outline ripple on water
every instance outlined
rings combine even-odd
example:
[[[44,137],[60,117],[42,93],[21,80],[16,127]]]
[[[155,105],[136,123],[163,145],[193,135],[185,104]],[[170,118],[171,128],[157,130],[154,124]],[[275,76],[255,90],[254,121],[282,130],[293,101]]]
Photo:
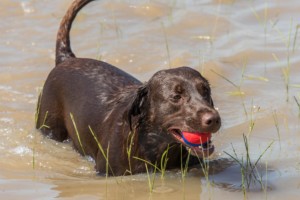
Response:
[[[23,10],[24,14],[29,14],[35,12],[35,10],[31,3],[32,2],[21,2],[21,6]]]
[[[22,145],[23,146],[19,146],[14,148],[10,150],[11,153],[16,154],[22,156],[29,154],[32,154],[32,150],[31,149],[27,147]]]
[[[0,122],[4,122],[3,123],[12,125],[14,123],[14,119],[12,118],[5,117],[1,117],[0,120]]]

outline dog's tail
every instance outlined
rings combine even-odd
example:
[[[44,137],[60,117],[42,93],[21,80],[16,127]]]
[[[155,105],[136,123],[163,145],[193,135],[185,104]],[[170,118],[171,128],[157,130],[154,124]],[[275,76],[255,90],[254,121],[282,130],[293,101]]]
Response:
[[[72,26],[72,22],[73,22],[77,14],[85,5],[94,0],[75,0],[71,5],[67,11],[61,22],[57,35],[56,46],[56,65],[60,64],[62,62],[67,59],[71,57],[75,57],[75,54],[72,52],[70,44],[70,31]]]

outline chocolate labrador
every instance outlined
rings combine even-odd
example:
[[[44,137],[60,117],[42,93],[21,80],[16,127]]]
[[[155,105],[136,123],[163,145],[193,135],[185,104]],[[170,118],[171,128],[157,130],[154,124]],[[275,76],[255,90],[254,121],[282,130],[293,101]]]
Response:
[[[61,22],[57,37],[56,48],[56,66],[49,74],[39,98],[36,128],[40,129],[44,134],[58,141],[69,139],[73,142],[74,146],[81,154],[90,156],[96,160],[96,170],[100,173],[107,173],[114,176],[146,172],[146,163],[150,167],[161,162],[161,159],[165,159],[168,169],[179,167],[188,158],[191,163],[210,155],[215,150],[210,140],[204,145],[192,146],[183,141],[182,132],[211,134],[217,132],[221,125],[221,119],[213,104],[209,82],[197,71],[188,67],[173,68],[159,71],[152,76],[148,82],[142,83],[131,75],[105,62],[86,58],[76,58],[70,47],[70,31],[72,23],[80,9],[93,0],[75,0],[70,7]]]

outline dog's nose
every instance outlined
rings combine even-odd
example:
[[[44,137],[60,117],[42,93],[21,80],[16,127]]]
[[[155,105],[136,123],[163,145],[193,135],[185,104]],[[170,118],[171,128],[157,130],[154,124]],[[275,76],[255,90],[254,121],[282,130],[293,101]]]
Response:
[[[202,123],[202,128],[208,132],[217,132],[221,125],[221,120],[219,114],[214,112],[208,112],[202,115],[202,120],[201,125]]]

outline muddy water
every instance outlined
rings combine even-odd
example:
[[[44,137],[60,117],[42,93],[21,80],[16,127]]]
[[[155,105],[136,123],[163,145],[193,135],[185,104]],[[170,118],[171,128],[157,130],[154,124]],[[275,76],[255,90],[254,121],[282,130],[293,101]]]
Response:
[[[0,199],[244,199],[300,199],[300,110],[296,102],[300,102],[300,76],[299,37],[297,31],[300,18],[299,10],[300,4],[299,0],[205,0],[133,1],[121,0],[93,2],[80,13],[73,27],[72,34],[72,46],[77,56],[102,59],[123,69],[145,82],[157,70],[178,66],[187,65],[199,70],[209,79],[213,89],[214,101],[220,112],[223,120],[222,130],[214,137],[216,152],[209,162],[209,175],[205,176],[200,169],[193,169],[183,179],[180,170],[168,172],[162,180],[157,173],[154,184],[153,193],[149,193],[148,178],[146,174],[124,177],[108,178],[96,176],[92,159],[81,157],[69,143],[59,143],[43,137],[34,128],[34,117],[37,95],[47,75],[54,65],[54,48],[56,31],[60,20],[71,0],[38,0],[1,0],[0,79]],[[261,185],[257,182],[251,184],[249,189],[243,190],[243,184],[250,178],[242,175],[240,166],[227,154],[237,157],[240,161],[247,158],[243,137],[244,133],[248,138],[250,158],[254,164],[267,148],[255,170],[261,181]]]

